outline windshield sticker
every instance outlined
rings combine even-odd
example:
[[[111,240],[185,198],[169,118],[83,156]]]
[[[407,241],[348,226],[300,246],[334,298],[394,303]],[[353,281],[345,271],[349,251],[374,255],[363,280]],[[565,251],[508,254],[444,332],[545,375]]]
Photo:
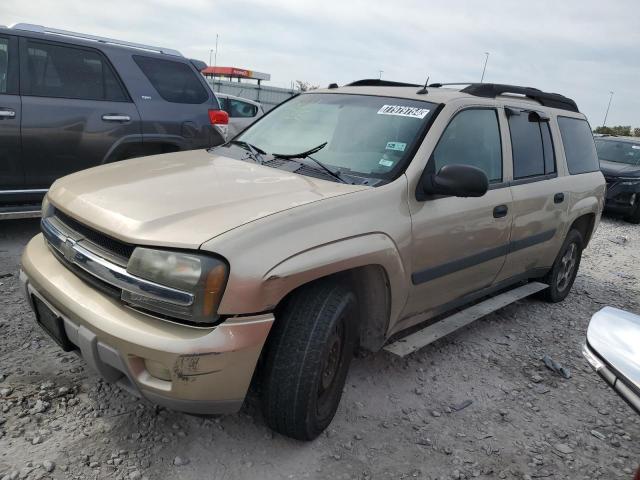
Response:
[[[383,158],[379,160],[379,164],[386,167],[392,167],[394,162],[392,160],[388,160]]]
[[[405,150],[407,144],[402,142],[387,142],[386,146],[386,150],[390,150],[402,152]]]
[[[391,115],[407,117],[420,119],[424,119],[425,117],[430,111],[429,109],[413,107],[396,105],[383,105],[376,114],[383,115]]]
[[[640,150],[640,146],[634,145],[633,144],[631,148],[633,149]]]

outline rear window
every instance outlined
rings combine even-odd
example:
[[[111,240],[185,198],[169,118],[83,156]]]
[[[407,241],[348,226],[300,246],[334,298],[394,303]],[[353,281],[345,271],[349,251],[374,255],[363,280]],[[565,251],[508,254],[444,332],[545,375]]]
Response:
[[[556,173],[554,151],[548,123],[539,121],[529,112],[509,109],[509,126],[512,146],[514,179],[520,179]]]
[[[592,132],[588,122],[584,120],[566,117],[558,117],[558,124],[560,129],[569,171],[572,175],[597,171],[599,170],[599,164]]]
[[[175,61],[135,55],[132,57],[136,63],[162,98],[168,102],[188,104],[200,104],[206,102],[209,96],[197,75],[190,66],[185,63]]]
[[[27,76],[24,83],[23,90],[24,94],[28,95],[74,99],[112,101],[129,101],[127,96],[109,64],[102,54],[93,50],[64,46],[57,44],[27,40]]]

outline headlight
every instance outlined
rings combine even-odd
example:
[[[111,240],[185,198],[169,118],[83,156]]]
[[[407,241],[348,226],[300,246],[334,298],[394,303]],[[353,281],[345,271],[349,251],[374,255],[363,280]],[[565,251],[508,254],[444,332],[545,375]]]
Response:
[[[197,324],[213,324],[217,319],[217,309],[226,283],[228,272],[228,266],[223,261],[210,256],[137,247],[130,258],[127,267],[127,272],[135,276],[182,291],[190,293],[195,297],[191,305],[176,304],[169,299],[161,300],[156,297],[146,296],[142,294],[122,291],[122,300],[135,307],[155,313]]]
[[[640,177],[619,177],[618,181],[619,180],[620,180],[622,185],[636,185],[640,184]]]

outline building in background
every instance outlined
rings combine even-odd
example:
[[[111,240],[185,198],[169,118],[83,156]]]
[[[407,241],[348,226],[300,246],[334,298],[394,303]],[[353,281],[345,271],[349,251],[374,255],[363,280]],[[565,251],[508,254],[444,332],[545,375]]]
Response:
[[[272,78],[270,74],[236,67],[231,67],[209,66],[200,71],[215,92],[224,93],[244,98],[258,102],[263,105],[265,112],[300,92],[293,87],[289,88],[285,88],[261,85],[263,81],[268,81]]]

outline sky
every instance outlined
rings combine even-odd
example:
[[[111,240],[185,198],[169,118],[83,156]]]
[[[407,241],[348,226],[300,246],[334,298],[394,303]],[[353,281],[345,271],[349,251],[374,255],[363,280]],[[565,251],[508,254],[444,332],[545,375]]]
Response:
[[[529,86],[563,94],[574,99],[594,127],[602,125],[610,93],[614,93],[606,125],[640,125],[640,0],[538,0],[534,2],[483,0],[414,1],[406,0],[324,0],[320,1],[288,0],[109,0],[105,1],[75,0],[0,0],[0,25],[27,22],[177,49],[186,56],[208,61],[219,34],[217,66],[233,66],[270,73],[273,86],[290,86],[293,80],[303,80],[323,87],[333,82],[340,84],[363,78],[378,78],[382,69],[382,79],[419,83],[434,82],[479,81],[486,56],[484,52],[490,52],[484,81]]]

